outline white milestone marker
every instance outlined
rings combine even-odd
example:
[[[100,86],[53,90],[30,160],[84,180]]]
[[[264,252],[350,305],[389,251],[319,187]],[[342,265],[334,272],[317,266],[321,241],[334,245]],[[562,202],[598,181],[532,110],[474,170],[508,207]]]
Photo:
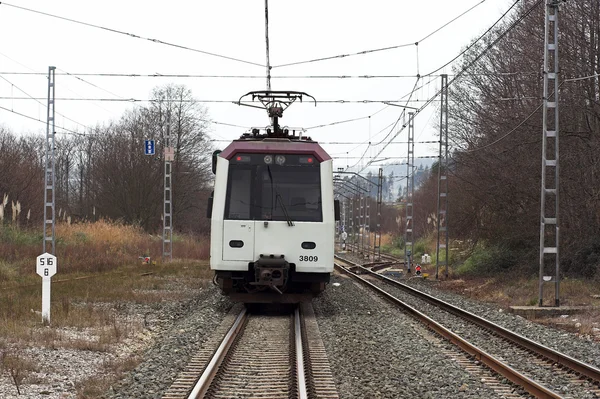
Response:
[[[37,257],[36,262],[36,273],[42,277],[42,320],[44,324],[50,324],[50,307],[51,277],[57,273],[57,257],[49,253],[45,253]]]

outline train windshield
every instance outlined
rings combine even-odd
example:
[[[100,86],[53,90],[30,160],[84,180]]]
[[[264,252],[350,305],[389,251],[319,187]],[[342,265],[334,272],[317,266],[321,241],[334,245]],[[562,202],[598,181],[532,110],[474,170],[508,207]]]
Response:
[[[285,162],[277,163],[271,161],[275,159],[282,160],[281,156],[268,158],[266,154],[252,154],[248,160],[239,156],[230,162],[225,213],[225,219],[241,220],[322,222],[322,214],[320,173],[319,164],[312,157],[293,155],[285,155]]]

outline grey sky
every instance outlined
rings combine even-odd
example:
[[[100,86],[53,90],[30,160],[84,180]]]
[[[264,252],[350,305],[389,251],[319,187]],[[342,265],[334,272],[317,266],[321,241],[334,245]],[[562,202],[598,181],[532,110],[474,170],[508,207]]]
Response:
[[[276,76],[337,75],[422,75],[436,69],[457,55],[464,46],[490,26],[513,3],[506,0],[395,0],[346,1],[328,0],[269,0],[271,64],[275,65],[416,42],[474,5],[480,4],[465,16],[419,44],[417,53],[415,46],[332,60],[273,69],[273,89],[306,91],[318,100],[397,100],[410,92],[416,81],[414,77],[387,79],[283,79]],[[90,73],[240,75],[265,75],[265,68],[174,48],[17,9],[3,3],[0,8],[0,72],[47,72],[49,65],[57,66],[57,72]],[[10,0],[10,4],[261,64],[265,64],[264,25],[264,0],[189,1],[175,0],[167,2],[128,0],[95,2],[68,0]],[[265,89],[265,79],[185,78],[136,78],[87,76],[81,77],[104,90],[70,77],[59,75],[56,80],[56,98],[126,98],[147,99],[153,87],[171,82],[186,84],[199,100],[236,100],[245,92]],[[382,104],[325,104],[316,107],[305,104],[294,105],[285,113],[282,124],[295,127],[307,127],[371,115],[383,108]],[[312,130],[308,134],[320,141],[350,142],[381,141],[390,129],[379,132],[398,118],[401,109],[390,106],[369,119]],[[57,101],[56,110],[87,127],[117,119],[132,103],[119,102]],[[245,126],[264,126],[269,122],[264,112],[227,103],[206,103],[210,118],[216,121]],[[0,97],[21,97],[18,87],[34,97],[47,97],[47,79],[43,76],[1,74],[0,85]],[[17,132],[45,133],[45,125],[0,109],[0,123]],[[1,106],[45,121],[45,108],[32,100],[1,100]],[[435,106],[415,118],[416,140],[434,140]],[[357,160],[344,157],[358,157],[365,152],[366,145],[323,145],[330,153],[342,156],[335,166],[353,165]],[[235,139],[244,129],[212,124],[210,135],[216,139]],[[440,85],[438,80],[417,91],[412,98],[420,100],[428,99]],[[382,155],[405,156],[405,145],[390,145]],[[416,156],[436,154],[436,145],[416,145]],[[57,115],[57,125],[82,132],[83,127]],[[367,155],[377,153],[380,147],[368,149]],[[407,141],[405,131],[395,141]],[[227,143],[215,142],[217,147],[224,147]],[[424,78],[419,84],[428,83],[431,78]],[[450,67],[439,72],[451,73]]]

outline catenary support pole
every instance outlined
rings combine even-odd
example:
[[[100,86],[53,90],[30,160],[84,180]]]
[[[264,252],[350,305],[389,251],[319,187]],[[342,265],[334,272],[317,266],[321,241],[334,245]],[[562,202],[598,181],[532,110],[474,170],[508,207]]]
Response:
[[[171,121],[171,114],[169,109],[167,112],[167,122],[165,138],[164,153],[164,188],[163,219],[163,261],[172,261],[173,214],[172,187],[172,163],[174,155],[173,147],[171,147],[170,131]]]
[[[408,141],[407,164],[407,173],[406,177],[407,185],[407,190],[405,210],[406,221],[405,230],[405,263],[408,274],[411,272],[411,265],[414,254],[414,237],[413,233],[414,229],[414,223],[413,219],[414,215],[413,208],[414,184],[414,112],[410,112],[408,118]]]
[[[439,152],[438,175],[438,191],[436,220],[437,228],[436,267],[436,279],[439,277],[439,265],[446,265],[445,276],[448,277],[448,194],[448,137],[448,75],[444,73],[441,77],[442,86],[441,91],[440,120]],[[444,251],[445,259],[440,261],[441,248]]]
[[[559,229],[559,74],[559,54],[558,50],[559,30],[559,0],[550,0],[546,2],[545,19],[544,60],[543,75],[542,167],[541,182],[540,231],[539,266],[539,306],[543,306],[544,297],[543,293],[544,283],[549,282],[553,283],[555,287],[554,307],[560,306],[560,272]],[[546,263],[553,265],[554,271],[547,272]]]
[[[55,255],[55,158],[55,67],[50,65],[48,76],[48,93],[47,116],[45,163],[44,194],[44,221],[43,244],[43,252]]]

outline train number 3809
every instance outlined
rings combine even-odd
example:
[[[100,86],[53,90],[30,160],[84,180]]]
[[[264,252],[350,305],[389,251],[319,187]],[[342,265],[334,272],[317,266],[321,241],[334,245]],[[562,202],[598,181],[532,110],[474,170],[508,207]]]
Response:
[[[304,262],[317,262],[318,260],[318,256],[301,256],[303,255],[299,256],[299,261]]]

